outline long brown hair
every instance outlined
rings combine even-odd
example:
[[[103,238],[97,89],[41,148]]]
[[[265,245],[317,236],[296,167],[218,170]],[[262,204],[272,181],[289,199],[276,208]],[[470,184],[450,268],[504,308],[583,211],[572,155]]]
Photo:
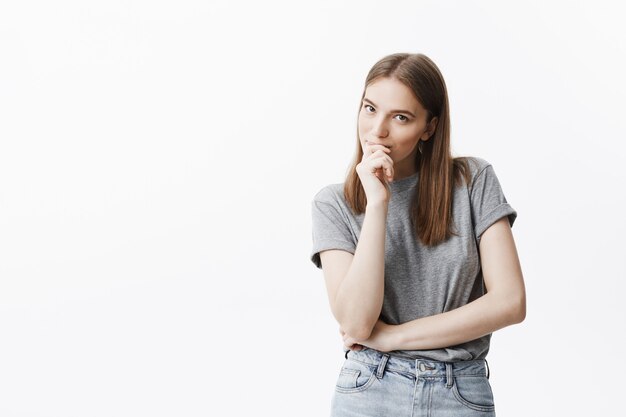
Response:
[[[420,152],[416,152],[416,164],[419,179],[417,191],[413,196],[411,207],[411,218],[415,233],[424,245],[429,246],[436,245],[446,240],[452,235],[459,235],[453,229],[452,207],[454,189],[463,179],[469,184],[471,177],[467,157],[452,157],[450,146],[450,131],[449,108],[447,90],[442,74],[432,60],[422,54],[395,53],[380,59],[370,70],[366,78],[361,101],[364,97],[367,86],[381,77],[393,78],[401,82],[413,91],[416,98],[427,111],[427,124],[434,117],[438,118],[437,125],[432,137],[428,140],[419,142]],[[360,142],[357,123],[357,142],[356,153],[344,184],[344,195],[348,204],[356,214],[364,213],[367,201],[365,192],[355,168],[363,158],[363,152]],[[362,106],[362,100],[359,104],[359,113]]]

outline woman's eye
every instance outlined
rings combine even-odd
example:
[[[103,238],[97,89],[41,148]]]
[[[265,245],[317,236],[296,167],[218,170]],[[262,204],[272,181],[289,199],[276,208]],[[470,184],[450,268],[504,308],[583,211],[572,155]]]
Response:
[[[402,121],[408,121],[408,118],[406,116],[402,115],[398,115],[398,116],[404,118],[402,119],[400,120]]]
[[[373,110],[373,107],[371,105],[365,104],[364,107],[367,111],[369,109],[367,108],[372,108]]]

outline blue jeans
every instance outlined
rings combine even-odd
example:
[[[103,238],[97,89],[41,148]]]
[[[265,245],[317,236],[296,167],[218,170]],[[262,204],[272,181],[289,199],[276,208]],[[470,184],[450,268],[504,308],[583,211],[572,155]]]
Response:
[[[456,362],[444,362],[422,359],[405,359],[369,348],[364,347],[361,351],[348,351],[337,380],[331,403],[331,417],[379,416],[384,417],[468,417],[475,416],[490,417],[495,416],[495,406],[491,386],[489,380],[488,365],[485,359]]]

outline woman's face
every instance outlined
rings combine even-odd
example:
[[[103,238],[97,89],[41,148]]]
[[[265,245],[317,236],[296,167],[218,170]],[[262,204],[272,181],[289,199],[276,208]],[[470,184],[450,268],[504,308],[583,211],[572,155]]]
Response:
[[[391,149],[389,155],[394,162],[395,180],[415,173],[415,155],[418,150],[417,145],[419,140],[430,138],[435,128],[437,119],[435,117],[428,126],[426,122],[427,112],[417,100],[409,88],[394,78],[379,78],[370,84],[366,89],[359,113],[358,120],[358,131],[361,144],[364,154],[368,153],[368,143],[381,144]]]

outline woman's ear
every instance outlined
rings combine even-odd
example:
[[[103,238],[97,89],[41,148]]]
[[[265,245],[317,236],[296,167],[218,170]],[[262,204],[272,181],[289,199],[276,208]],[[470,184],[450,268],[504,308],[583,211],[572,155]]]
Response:
[[[433,135],[436,128],[438,122],[438,118],[437,117],[433,117],[429,123],[427,128],[425,132],[425,138],[422,138],[422,140],[426,141],[430,139]]]

